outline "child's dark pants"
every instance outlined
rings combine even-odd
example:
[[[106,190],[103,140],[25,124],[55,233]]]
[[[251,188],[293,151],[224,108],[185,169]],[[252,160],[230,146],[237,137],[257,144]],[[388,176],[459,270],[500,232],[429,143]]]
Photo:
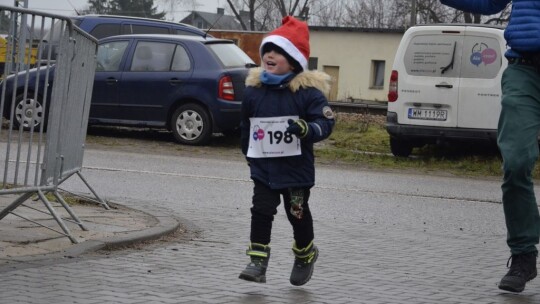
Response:
[[[272,223],[277,212],[277,208],[281,202],[281,196],[283,196],[285,211],[287,217],[293,228],[294,238],[297,248],[304,248],[310,244],[314,237],[313,226],[313,222],[308,203],[310,192],[310,188],[302,188],[304,197],[302,206],[303,210],[303,217],[300,219],[291,214],[291,200],[290,189],[272,189],[260,182],[254,181],[254,192],[251,211],[252,216],[251,221],[251,229],[250,242],[257,243],[266,245],[270,243],[271,237]]]

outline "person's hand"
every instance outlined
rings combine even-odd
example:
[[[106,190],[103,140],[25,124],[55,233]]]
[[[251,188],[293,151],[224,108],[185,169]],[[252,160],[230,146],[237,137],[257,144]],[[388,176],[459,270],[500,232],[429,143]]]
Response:
[[[289,118],[288,123],[289,125],[286,131],[297,136],[299,138],[303,138],[307,136],[309,132],[309,128],[307,123],[304,119],[299,119],[295,121]]]

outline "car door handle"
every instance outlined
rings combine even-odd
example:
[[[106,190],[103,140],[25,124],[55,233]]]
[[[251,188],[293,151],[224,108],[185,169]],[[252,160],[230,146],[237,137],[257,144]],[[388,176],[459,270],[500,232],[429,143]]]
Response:
[[[115,84],[119,81],[115,78],[107,78],[106,81],[107,84],[112,84],[110,85]]]
[[[453,85],[446,83],[439,83],[441,84],[436,84],[435,87],[440,88],[453,88]]]
[[[173,78],[169,80],[169,83],[173,85],[176,85],[181,83],[182,81],[182,80],[175,78]]]

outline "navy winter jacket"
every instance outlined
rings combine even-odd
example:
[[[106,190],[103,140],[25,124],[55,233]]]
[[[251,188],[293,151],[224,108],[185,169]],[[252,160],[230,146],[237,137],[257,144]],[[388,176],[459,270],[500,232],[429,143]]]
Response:
[[[512,6],[512,10],[509,23],[505,31],[505,38],[510,49],[506,53],[506,57],[520,57],[519,53],[533,52],[540,53],[540,0],[447,0],[441,0],[441,3],[468,12],[489,15],[497,13],[504,9],[508,3],[513,2]]]
[[[315,182],[315,174],[313,144],[326,138],[331,134],[334,124],[334,119],[326,98],[322,92],[329,92],[329,75],[316,71],[305,71],[295,76],[289,82],[279,85],[265,85],[260,80],[261,68],[251,69],[246,81],[246,88],[242,105],[241,139],[242,145],[242,152],[247,155],[250,136],[250,117],[275,117],[296,115],[308,122],[309,132],[307,136],[301,140],[301,155],[286,157],[256,158],[247,158],[250,165],[251,178],[265,184],[273,189],[278,189],[300,187],[312,187]]]

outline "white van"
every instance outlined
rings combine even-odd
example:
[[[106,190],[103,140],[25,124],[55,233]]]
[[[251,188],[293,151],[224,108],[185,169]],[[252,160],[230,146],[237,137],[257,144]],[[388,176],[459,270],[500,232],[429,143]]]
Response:
[[[388,95],[387,130],[390,135],[391,152],[396,156],[409,156],[414,147],[455,140],[485,140],[496,141],[496,131],[501,105],[501,76],[508,62],[504,57],[506,46],[502,27],[475,25],[470,24],[464,25],[448,24],[450,25],[426,25],[412,27],[405,32],[396,54],[390,80],[390,87]]]

